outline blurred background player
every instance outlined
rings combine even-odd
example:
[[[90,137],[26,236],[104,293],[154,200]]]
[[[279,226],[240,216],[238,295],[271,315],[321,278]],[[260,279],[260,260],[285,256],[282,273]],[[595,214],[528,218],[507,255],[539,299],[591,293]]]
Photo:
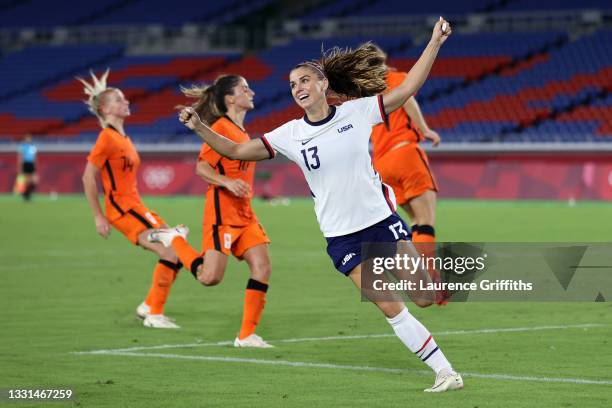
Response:
[[[408,228],[395,211],[393,199],[373,168],[368,146],[373,125],[386,121],[388,112],[392,112],[401,107],[424,83],[441,46],[452,31],[442,29],[449,24],[440,17],[433,30],[431,40],[403,82],[386,95],[376,95],[385,90],[386,67],[382,58],[368,43],[355,50],[334,48],[323,56],[322,63],[306,62],[299,64],[292,69],[289,76],[291,92],[295,102],[306,113],[302,119],[290,121],[268,133],[258,140],[237,144],[217,133],[200,120],[199,114],[192,108],[184,108],[179,119],[201,137],[216,151],[235,160],[263,160],[273,158],[278,151],[297,164],[305,177],[315,202],[315,210],[320,227],[328,243],[327,251],[337,270],[350,279],[358,289],[362,289],[362,243],[397,243],[398,251],[410,247],[405,243],[409,236]],[[384,315],[402,343],[432,369],[436,374],[435,384],[425,392],[440,392],[463,388],[463,379],[455,371],[428,331],[408,310],[403,302],[369,298]],[[172,229],[156,231],[150,238],[180,252],[180,248],[186,246],[187,228],[180,226]],[[328,104],[327,97],[328,89],[351,100],[337,107]],[[421,298],[420,306],[428,306],[434,301]]]
[[[165,222],[154,212],[145,207],[140,198],[137,188],[137,171],[140,164],[140,158],[130,139],[126,134],[124,128],[124,121],[130,114],[129,103],[120,89],[106,86],[108,70],[99,79],[91,72],[92,84],[78,78],[85,86],[84,91],[88,98],[86,102],[90,111],[97,117],[103,129],[89,155],[82,179],[86,196],[94,215],[96,230],[102,237],[107,238],[110,233],[110,224],[134,244],[155,253],[160,258],[153,272],[153,280],[148,294],[144,302],[139,305],[136,311],[146,327],[175,329],[180,327],[164,314],[164,307],[176,275],[182,266],[172,250],[161,245],[148,242],[146,238],[152,229],[166,226]],[[102,212],[98,198],[98,190],[96,181],[97,175],[101,176],[105,197],[105,216]]]
[[[271,271],[268,249],[269,239],[251,207],[255,162],[226,159],[216,152],[207,144],[203,144],[198,159],[196,173],[209,183],[204,210],[202,248],[202,259],[189,245],[177,250],[182,260],[185,255],[189,260],[186,265],[193,265],[193,258],[196,254],[200,266],[193,274],[204,286],[213,286],[222,282],[230,252],[239,260],[245,260],[249,266],[250,274],[245,293],[241,329],[233,344],[237,347],[272,347],[255,333],[264,307]],[[224,75],[217,78],[211,86],[194,86],[182,92],[187,96],[198,100],[193,106],[196,111],[218,133],[237,143],[248,142],[250,138],[244,127],[245,114],[254,108],[253,92],[244,78],[238,75]]]
[[[19,146],[18,152],[17,169],[18,176],[17,177],[18,191],[22,196],[25,201],[30,201],[33,193],[38,183],[38,176],[36,170],[36,166],[37,148],[33,142],[31,134],[28,134],[24,136],[22,143]]]
[[[424,243],[419,249],[430,256],[435,249],[435,219],[436,201],[438,188],[431,170],[426,153],[418,144],[425,140],[430,140],[435,148],[440,144],[440,135],[428,126],[415,97],[411,96],[402,107],[389,115],[388,123],[375,126],[372,132],[373,159],[374,165],[385,183],[393,188],[397,202],[411,219],[412,240],[415,244]],[[386,81],[388,92],[400,85],[408,75],[388,66]],[[388,56],[378,46],[371,44],[372,48],[386,61]],[[440,304],[446,304],[445,293],[438,291],[436,302]],[[433,279],[439,282],[440,278],[437,271],[430,270]]]

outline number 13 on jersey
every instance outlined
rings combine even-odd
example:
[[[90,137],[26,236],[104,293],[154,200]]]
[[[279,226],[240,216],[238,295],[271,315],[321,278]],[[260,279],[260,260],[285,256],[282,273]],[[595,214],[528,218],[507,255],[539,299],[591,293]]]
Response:
[[[307,149],[302,149],[301,151],[306,167],[309,171],[318,169],[320,166],[320,162],[318,154],[318,146],[314,146]]]

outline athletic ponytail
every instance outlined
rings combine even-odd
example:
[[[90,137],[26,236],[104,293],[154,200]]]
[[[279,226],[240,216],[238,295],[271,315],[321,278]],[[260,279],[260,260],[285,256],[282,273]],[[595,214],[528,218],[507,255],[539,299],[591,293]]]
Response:
[[[321,62],[305,62],[298,64],[293,68],[308,67],[317,74],[320,79],[327,78],[329,82],[329,90],[341,97],[348,98],[357,98],[375,95],[383,92],[387,86],[385,81],[387,72],[386,56],[382,50],[371,42],[367,42],[356,49],[335,47],[322,52]]]
[[[225,95],[234,95],[234,87],[238,85],[242,77],[238,75],[222,75],[216,79],[212,85],[193,85],[189,88],[181,87],[182,93],[189,98],[196,99],[196,102],[191,106],[204,122],[210,125],[227,113],[227,107],[225,103]]]
[[[109,73],[109,69],[107,69],[101,77],[97,78],[91,70],[90,75],[92,79],[92,83],[89,83],[81,77],[76,77],[76,79],[84,85],[83,91],[88,98],[84,103],[87,105],[89,111],[97,117],[99,122],[102,127],[106,126],[105,118],[101,111],[101,108],[104,97],[110,92],[118,88],[107,87],[107,80]]]

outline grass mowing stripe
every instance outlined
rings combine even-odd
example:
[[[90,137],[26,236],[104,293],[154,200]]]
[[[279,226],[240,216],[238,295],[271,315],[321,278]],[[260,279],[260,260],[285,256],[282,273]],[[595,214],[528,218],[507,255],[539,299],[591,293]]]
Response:
[[[431,334],[436,336],[483,334],[525,332],[547,330],[559,330],[581,328],[586,328],[607,327],[603,324],[589,323],[590,324],[566,325],[538,326],[532,327],[498,328],[450,331],[436,332]],[[73,352],[76,354],[105,354],[111,352],[123,352],[180,348],[212,347],[233,345],[233,341],[218,341],[220,342],[202,343],[172,344],[153,346],[144,346],[116,349],[107,349],[79,352]],[[395,334],[389,333],[384,334],[373,334],[338,336],[312,337],[287,339],[270,340],[270,343],[291,343],[320,341],[353,340],[375,338],[395,337]]]
[[[255,364],[279,366],[332,369],[345,370],[378,372],[400,374],[402,373],[432,376],[431,370],[404,369],[366,366],[344,365],[340,364],[307,362],[280,360],[252,359],[248,358],[227,357],[213,356],[196,356],[173,354],[127,352],[122,351],[109,351],[97,353],[99,355],[122,356],[190,360]],[[514,381],[529,381],[553,383],[590,384],[591,385],[612,385],[612,380],[595,380],[575,378],[536,377],[530,376],[518,376],[507,374],[492,374],[461,372],[462,376],[469,377]]]

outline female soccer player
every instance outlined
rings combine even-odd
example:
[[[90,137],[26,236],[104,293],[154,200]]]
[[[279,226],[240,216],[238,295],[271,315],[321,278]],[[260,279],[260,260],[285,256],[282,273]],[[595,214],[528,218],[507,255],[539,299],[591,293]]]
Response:
[[[321,64],[309,62],[298,64],[290,73],[290,87],[294,100],[305,112],[303,119],[291,121],[268,133],[258,140],[237,144],[213,131],[201,121],[193,109],[187,108],[180,113],[180,120],[197,133],[218,153],[235,160],[262,160],[274,157],[277,150],[300,166],[310,187],[315,203],[315,211],[322,231],[328,242],[327,251],[338,270],[349,277],[357,287],[361,289],[362,256],[360,244],[370,242],[405,242],[408,237],[407,226],[395,212],[386,187],[373,169],[368,147],[372,126],[385,120],[388,112],[392,112],[401,107],[423,84],[441,46],[451,32],[448,23],[441,18],[435,25],[430,42],[401,85],[385,95],[362,97],[379,93],[385,89],[386,65],[366,44],[353,51],[336,49],[324,55]],[[409,313],[403,302],[371,299],[385,316],[402,342],[436,372],[435,384],[426,392],[440,392],[464,387],[461,376],[456,373],[425,327]],[[177,247],[185,244],[186,230],[183,226],[157,232],[156,238],[167,246]],[[327,104],[326,94],[328,90],[353,99],[337,107]]]
[[[80,78],[76,78],[84,84],[84,91],[88,98],[86,102],[90,111],[97,117],[103,129],[89,155],[82,179],[86,196],[93,212],[96,230],[101,237],[108,238],[111,224],[133,243],[156,254],[160,259],[154,270],[152,284],[147,297],[136,310],[138,316],[143,319],[144,327],[177,329],[180,327],[162,313],[171,287],[181,266],[173,250],[162,245],[148,242],[147,236],[153,229],[166,226],[165,222],[154,212],[148,209],[142,202],[138,193],[136,175],[141,160],[124,128],[124,121],[130,114],[129,103],[120,89],[106,86],[108,69],[99,80],[92,72],[92,84]],[[103,214],[98,198],[97,175],[101,175],[105,196],[105,215]]]
[[[434,228],[437,186],[431,171],[426,153],[418,144],[425,139],[430,140],[435,148],[440,142],[440,137],[437,132],[429,128],[414,96],[411,96],[401,108],[391,113],[387,124],[379,124],[373,128],[371,139],[373,147],[373,162],[383,181],[392,187],[398,204],[405,210],[411,219],[412,242],[423,243],[423,251],[432,252],[431,245],[435,244],[435,232]],[[399,86],[408,74],[389,69],[386,78],[387,92]],[[388,56],[378,47],[372,44],[372,49],[379,54],[385,62]],[[439,291],[435,302],[445,304],[445,292]],[[432,278],[439,281],[438,271],[431,270]]]
[[[202,255],[205,261],[200,269],[195,271],[195,276],[203,285],[210,286],[217,285],[223,279],[230,252],[238,259],[246,261],[250,269],[250,277],[247,283],[244,301],[242,323],[240,331],[234,342],[235,347],[261,347],[266,348],[271,346],[255,333],[263,310],[271,271],[268,249],[269,240],[251,206],[255,163],[250,161],[232,160],[222,157],[207,144],[203,144],[198,160],[196,173],[210,184],[206,194],[203,224]],[[254,108],[253,100],[254,94],[244,77],[236,75],[224,75],[217,78],[211,86],[199,87],[195,86],[182,90],[186,96],[197,99],[193,106],[194,110],[214,131],[236,143],[247,143],[250,139],[244,127],[245,114]]]

